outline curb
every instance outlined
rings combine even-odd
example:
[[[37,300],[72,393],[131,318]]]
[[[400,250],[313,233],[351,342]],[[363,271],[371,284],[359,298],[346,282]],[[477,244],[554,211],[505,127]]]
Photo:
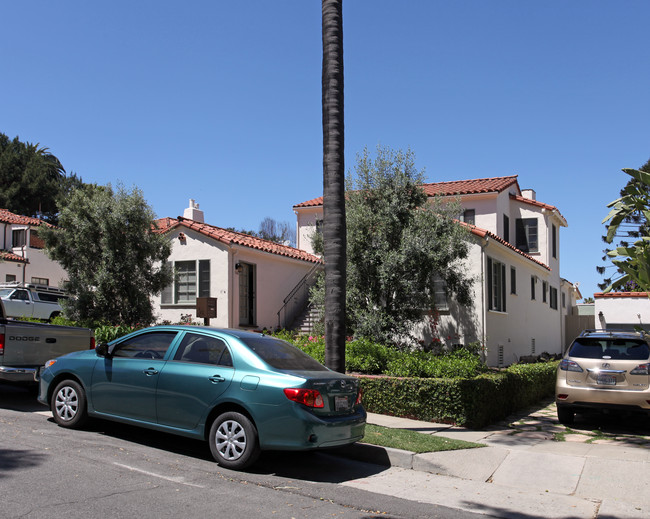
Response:
[[[337,449],[336,454],[358,461],[389,467],[395,467],[409,469],[413,469],[413,465],[415,453],[399,449],[379,446],[363,443],[355,443],[355,444]]]

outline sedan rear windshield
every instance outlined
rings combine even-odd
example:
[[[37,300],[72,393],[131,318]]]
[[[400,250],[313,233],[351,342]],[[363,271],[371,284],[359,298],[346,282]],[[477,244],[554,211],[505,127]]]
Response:
[[[574,342],[569,352],[569,356],[578,358],[597,359],[605,358],[627,360],[646,360],[650,355],[650,350],[647,343],[643,340],[623,339],[577,338]]]
[[[244,339],[245,344],[258,356],[266,363],[274,368],[282,370],[311,371],[327,371],[325,367],[314,359],[299,349],[284,341],[277,339],[267,337],[263,338],[248,338]]]

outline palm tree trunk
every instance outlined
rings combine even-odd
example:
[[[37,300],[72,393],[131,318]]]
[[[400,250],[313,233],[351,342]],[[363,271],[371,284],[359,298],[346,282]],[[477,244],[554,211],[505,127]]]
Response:
[[[345,343],[346,255],[345,182],[344,153],[344,118],[342,0],[322,0],[322,28],[323,50],[322,79],[323,170],[323,242],[325,269],[325,363],[329,368],[339,372],[345,372]]]

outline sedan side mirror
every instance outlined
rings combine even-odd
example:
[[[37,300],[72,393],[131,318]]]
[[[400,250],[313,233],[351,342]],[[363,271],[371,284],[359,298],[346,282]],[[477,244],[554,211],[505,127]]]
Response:
[[[108,344],[106,343],[100,343],[95,349],[96,354],[101,357],[109,357],[109,351]]]

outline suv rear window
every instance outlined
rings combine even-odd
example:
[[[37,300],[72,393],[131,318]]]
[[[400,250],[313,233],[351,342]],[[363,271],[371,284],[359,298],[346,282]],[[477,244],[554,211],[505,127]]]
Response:
[[[611,359],[632,360],[646,360],[650,355],[650,349],[645,341],[641,340],[629,339],[593,338],[577,338],[572,345],[569,352],[569,356],[577,358],[598,359],[607,357]]]

